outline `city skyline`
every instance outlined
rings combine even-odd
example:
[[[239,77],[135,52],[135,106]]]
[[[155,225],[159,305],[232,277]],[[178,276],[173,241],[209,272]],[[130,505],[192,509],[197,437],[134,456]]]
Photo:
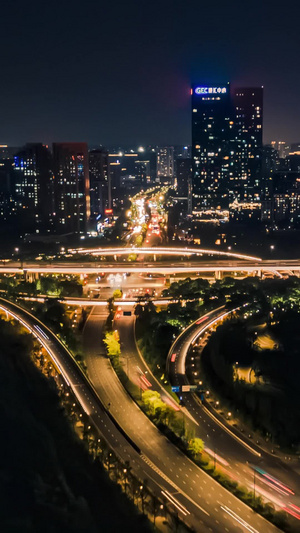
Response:
[[[27,142],[84,141],[94,145],[105,144],[189,144],[191,138],[189,89],[194,83],[203,82],[231,81],[234,86],[265,86],[265,120],[264,143],[274,140],[299,141],[299,104],[300,76],[295,68],[299,40],[294,1],[287,2],[284,9],[279,9],[267,2],[262,5],[256,1],[249,6],[241,6],[233,0],[228,8],[220,2],[212,7],[189,1],[184,10],[179,2],[152,3],[152,9],[147,11],[145,2],[115,2],[110,6],[91,1],[83,6],[75,0],[70,11],[68,2],[60,6],[58,20],[55,1],[45,14],[41,5],[34,0],[25,8],[19,0],[2,6],[0,41],[4,53],[2,57],[2,85],[0,138],[2,143],[21,145]],[[283,27],[289,28],[284,40],[278,38]]]
[[[300,292],[300,74],[297,68],[299,43],[299,4],[291,0],[279,5],[268,0],[202,2],[198,0],[112,0],[63,0],[50,2],[12,0],[4,2],[0,9],[1,83],[0,112],[0,359],[2,419],[0,501],[2,531],[8,532],[127,533],[241,532],[268,533],[300,531],[300,398],[299,394]]]

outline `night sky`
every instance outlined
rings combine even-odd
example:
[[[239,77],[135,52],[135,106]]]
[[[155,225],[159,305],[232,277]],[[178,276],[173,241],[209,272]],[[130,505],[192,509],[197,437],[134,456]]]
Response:
[[[94,145],[184,144],[190,142],[190,100],[189,89],[192,82],[208,82],[259,85],[265,86],[264,141],[277,140],[300,141],[300,5],[300,1],[239,0],[138,0],[109,1],[95,0],[22,0],[2,0],[0,10],[1,73],[0,78],[0,142],[16,146],[27,141],[86,141]]]

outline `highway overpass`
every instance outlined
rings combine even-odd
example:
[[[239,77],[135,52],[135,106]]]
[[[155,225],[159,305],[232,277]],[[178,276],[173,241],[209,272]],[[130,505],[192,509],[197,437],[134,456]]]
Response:
[[[205,256],[203,255],[214,256],[229,257],[229,258],[260,261],[260,258],[236,252],[207,249],[195,247],[161,247],[117,247],[113,248],[109,247],[101,248],[89,248],[91,249],[80,248],[68,251],[74,254],[89,255],[100,257],[101,256],[112,256],[116,257],[132,255],[145,256],[145,255],[154,256],[189,256],[187,257],[196,256]]]
[[[293,506],[300,506],[299,480],[298,463],[276,448],[271,454],[271,447],[268,448],[263,438],[258,442],[249,438],[236,427],[227,422],[206,400],[205,393],[202,402],[194,392],[184,392],[192,384],[198,384],[203,377],[199,375],[199,367],[196,361],[206,344],[211,331],[226,318],[230,318],[236,309],[229,310],[223,306],[201,317],[183,331],[175,340],[170,349],[167,360],[167,373],[173,386],[179,387],[181,391],[179,394],[186,408],[198,424],[195,430],[196,435],[203,439],[215,461],[225,467],[227,474],[253,490],[254,475],[253,468],[258,467],[267,474],[263,476],[257,475],[255,479],[256,493],[275,505],[277,509],[282,509],[294,516]],[[200,345],[196,350],[192,347],[196,342]],[[205,384],[201,382],[205,391]]]
[[[229,275],[233,273],[238,273],[246,275],[256,275],[260,276],[266,273],[272,273],[280,277],[283,275],[298,275],[300,271],[300,259],[248,260],[214,260],[206,261],[200,259],[196,261],[180,261],[176,262],[168,261],[156,262],[130,261],[110,262],[106,261],[92,262],[88,261],[76,262],[63,262],[59,261],[50,263],[43,263],[39,261],[24,263],[7,261],[0,263],[0,273],[13,274],[35,275],[44,274],[60,274],[97,275],[101,274],[134,273],[160,274],[170,276],[178,274],[192,275],[202,275],[209,274],[213,275],[218,279],[225,275]]]
[[[142,412],[125,392],[116,375],[107,364],[107,358],[99,354],[99,323],[105,321],[106,316],[98,311],[88,319],[86,334],[88,344],[87,349],[91,362],[94,385],[87,379],[68,351],[54,334],[42,323],[27,311],[12,303],[0,298],[0,309],[22,323],[39,341],[47,351],[66,382],[72,389],[82,407],[100,433],[108,442],[118,456],[129,461],[132,469],[141,480],[147,479],[150,488],[162,498],[167,499],[188,525],[193,527],[195,531],[221,533],[225,531],[236,533],[246,530],[252,532],[276,533],[277,529],[231,494],[187,458],[183,453],[167,440]],[[109,411],[106,407],[108,399],[111,403]],[[126,440],[125,435],[131,438]],[[123,428],[122,433],[118,428]]]

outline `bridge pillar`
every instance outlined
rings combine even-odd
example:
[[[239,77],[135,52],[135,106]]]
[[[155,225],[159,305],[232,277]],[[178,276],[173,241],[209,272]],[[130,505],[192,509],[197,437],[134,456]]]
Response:
[[[26,281],[30,282],[31,283],[38,279],[38,273],[32,272],[26,272],[25,276]]]
[[[257,271],[257,275],[260,279],[262,276],[262,270],[260,269],[258,270]]]
[[[220,271],[215,271],[215,280],[221,280],[222,278],[222,272]]]
[[[154,253],[154,261],[156,261],[156,255]]]

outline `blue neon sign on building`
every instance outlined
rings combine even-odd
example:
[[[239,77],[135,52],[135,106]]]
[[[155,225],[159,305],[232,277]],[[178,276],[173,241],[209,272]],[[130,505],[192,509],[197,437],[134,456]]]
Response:
[[[197,87],[194,89],[194,93],[198,95],[215,95],[226,94],[227,92],[227,87],[215,87],[199,86],[201,87]]]

